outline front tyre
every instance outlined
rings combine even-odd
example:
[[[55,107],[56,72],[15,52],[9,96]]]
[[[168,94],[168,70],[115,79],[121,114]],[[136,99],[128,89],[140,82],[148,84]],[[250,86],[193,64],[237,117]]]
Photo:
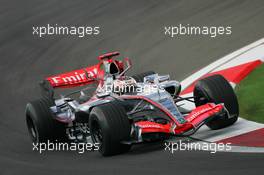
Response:
[[[109,103],[98,106],[93,108],[90,114],[89,121],[89,125],[90,129],[91,137],[94,143],[99,143],[99,152],[104,156],[108,156],[118,154],[129,151],[132,145],[122,144],[121,141],[129,140],[130,136],[131,126],[124,108],[119,104],[115,101]]]
[[[211,102],[217,104],[223,103],[229,114],[229,118],[227,113],[224,118],[216,118],[208,122],[207,125],[210,128],[214,130],[223,128],[229,126],[233,124],[237,121],[239,113],[239,110],[238,101],[233,89],[230,84],[223,76],[219,75],[215,75],[208,77],[198,81],[194,89],[194,97],[195,105],[198,106]]]

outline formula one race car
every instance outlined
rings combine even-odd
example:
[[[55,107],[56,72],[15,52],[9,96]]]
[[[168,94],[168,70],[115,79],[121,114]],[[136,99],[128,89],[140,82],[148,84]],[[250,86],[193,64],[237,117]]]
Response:
[[[170,136],[188,136],[193,134],[204,124],[213,129],[220,129],[231,125],[237,121],[238,115],[238,104],[236,96],[229,82],[223,77],[219,75],[214,75],[200,80],[196,83],[192,97],[180,97],[181,87],[180,82],[170,79],[169,75],[160,75],[152,71],[145,72],[132,76],[126,76],[127,71],[131,68],[131,62],[127,57],[122,61],[113,58],[119,55],[117,51],[99,56],[99,63],[93,66],[58,75],[49,77],[40,83],[42,97],[27,104],[26,109],[26,119],[28,130],[34,143],[51,141],[76,142],[88,142],[91,137],[93,143],[98,143],[100,153],[105,156],[121,153],[128,151],[134,143],[168,139]],[[74,88],[81,88],[76,91],[56,97],[53,89],[64,88]],[[187,100],[195,103],[196,108],[191,110],[183,109],[178,103]],[[90,97],[87,91],[92,84],[96,84],[96,89]]]

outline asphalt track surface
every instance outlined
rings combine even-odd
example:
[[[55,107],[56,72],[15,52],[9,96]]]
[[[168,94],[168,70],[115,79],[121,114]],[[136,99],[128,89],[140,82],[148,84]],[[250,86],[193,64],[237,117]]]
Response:
[[[0,127],[0,174],[89,174],[200,174],[260,174],[263,170],[263,154],[218,153],[214,154],[198,151],[179,151],[173,154],[164,151],[164,146],[160,144],[137,145],[127,154],[104,158],[95,152],[87,152],[81,155],[74,152],[48,152],[41,154],[32,151],[32,146],[26,131],[24,109],[27,102],[32,99],[38,97],[38,88],[37,83],[46,76],[78,68],[96,63],[96,57],[102,53],[117,50],[133,60],[134,67],[130,74],[147,70],[154,70],[161,73],[170,73],[172,77],[180,80],[189,75],[194,71],[231,52],[264,36],[264,1],[228,0],[194,0],[148,1],[144,0],[132,1],[112,1],[108,0],[94,1],[81,0],[47,1],[34,0],[18,1],[2,0],[0,7],[0,61],[1,81],[0,90],[1,94]],[[41,38],[32,35],[32,27],[48,24],[74,25],[97,25],[101,27],[101,32],[99,36],[81,38],[64,36],[53,36]],[[232,25],[232,35],[213,38],[206,36],[186,36],[171,38],[164,36],[164,25],[176,25],[180,23],[185,24],[214,26],[227,25]]]

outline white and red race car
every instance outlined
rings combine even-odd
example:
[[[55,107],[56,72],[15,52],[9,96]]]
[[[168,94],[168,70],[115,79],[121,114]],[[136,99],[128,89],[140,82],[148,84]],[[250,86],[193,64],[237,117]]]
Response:
[[[91,138],[94,143],[99,143],[100,147],[99,152],[105,156],[112,155],[125,152],[129,150],[133,144],[147,141],[168,139],[171,136],[188,136],[194,134],[201,126],[205,124],[212,129],[220,129],[231,125],[237,121],[239,111],[238,106],[237,98],[231,86],[225,78],[220,75],[214,75],[198,81],[195,86],[194,91],[194,96],[190,97],[180,97],[181,89],[180,82],[170,79],[169,75],[159,75],[152,71],[150,71],[132,76],[125,76],[126,72],[131,68],[131,61],[126,57],[122,62],[114,58],[120,54],[117,51],[99,56],[99,63],[96,65],[50,77],[41,82],[42,97],[36,100],[29,102],[26,107],[26,118],[28,130],[34,143],[58,140],[63,141],[86,142]],[[72,88],[75,87],[81,87],[81,89],[61,96],[57,98],[54,94],[54,90],[60,88]],[[185,109],[178,104],[184,100],[188,100],[196,104],[196,108],[191,110]],[[98,86],[91,96],[85,92],[93,84]],[[78,93],[79,97],[74,97]]]

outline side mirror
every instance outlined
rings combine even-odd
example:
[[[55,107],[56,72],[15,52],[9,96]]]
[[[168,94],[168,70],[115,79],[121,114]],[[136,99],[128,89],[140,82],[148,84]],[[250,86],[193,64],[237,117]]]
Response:
[[[169,93],[174,96],[178,96],[180,94],[181,90],[181,84],[179,82],[175,81],[172,81],[168,82],[164,83],[166,84],[161,83],[161,87],[165,88],[163,89],[165,90]]]

